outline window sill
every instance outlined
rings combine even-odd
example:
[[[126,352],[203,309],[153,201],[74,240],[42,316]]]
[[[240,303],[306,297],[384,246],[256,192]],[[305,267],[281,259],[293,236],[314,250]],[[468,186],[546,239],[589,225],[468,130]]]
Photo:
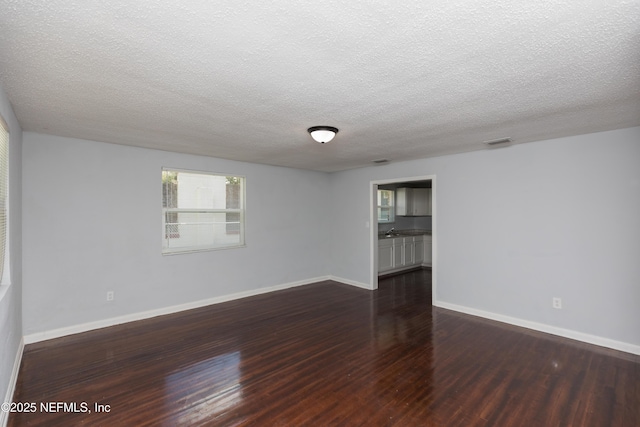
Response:
[[[162,255],[165,256],[170,256],[177,255],[194,253],[207,252],[225,250],[231,249],[246,248],[246,243],[241,245],[227,246],[222,247],[210,248],[203,248],[191,249],[176,251],[167,251],[163,250]]]

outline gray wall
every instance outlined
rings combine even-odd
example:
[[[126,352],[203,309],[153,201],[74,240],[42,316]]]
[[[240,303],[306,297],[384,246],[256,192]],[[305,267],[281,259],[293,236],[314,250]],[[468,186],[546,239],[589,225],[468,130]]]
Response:
[[[637,308],[640,295],[640,187],[640,127],[517,145],[502,148],[353,170],[330,175],[334,214],[342,219],[334,226],[332,254],[332,275],[358,282],[371,283],[369,230],[366,226],[370,210],[370,181],[436,175],[435,185],[436,203],[434,217],[437,292],[436,301],[462,306],[636,345],[640,344],[640,319]],[[563,310],[552,309],[552,297],[562,297]]]
[[[8,389],[13,367],[22,337],[22,198],[22,131],[16,119],[4,90],[0,86],[0,114],[8,125],[10,133],[9,164],[10,171],[9,182],[10,227],[8,231],[10,242],[10,259],[11,285],[0,292],[0,354],[0,398],[4,398]],[[4,414],[0,413],[0,425]]]
[[[324,276],[330,274],[329,261],[325,256],[329,245],[327,229],[328,174],[130,147],[24,132],[24,331],[26,335],[202,300]],[[246,248],[166,256],[161,256],[161,170],[162,166],[247,176]],[[107,290],[115,291],[115,302],[106,303]]]

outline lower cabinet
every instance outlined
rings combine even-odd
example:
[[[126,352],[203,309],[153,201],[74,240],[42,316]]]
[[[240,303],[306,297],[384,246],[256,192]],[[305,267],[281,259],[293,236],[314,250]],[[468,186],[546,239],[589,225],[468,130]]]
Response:
[[[378,259],[378,271],[387,271],[393,269],[394,263],[394,256],[393,239],[386,239],[384,240],[379,240]]]
[[[420,236],[387,238],[379,240],[378,257],[378,273],[398,271],[405,269],[412,268],[420,265],[431,265],[431,236],[421,235]],[[426,264],[426,257],[428,251],[429,257],[428,264]],[[427,251],[426,242],[428,237],[429,247]]]
[[[403,246],[404,242],[403,238],[393,238],[393,268],[403,265]]]
[[[430,235],[425,235],[424,238],[424,254],[423,265],[431,267],[432,265],[432,236]]]
[[[414,249],[414,263],[422,265],[424,261],[425,249],[425,236],[415,236],[414,239],[415,246]]]

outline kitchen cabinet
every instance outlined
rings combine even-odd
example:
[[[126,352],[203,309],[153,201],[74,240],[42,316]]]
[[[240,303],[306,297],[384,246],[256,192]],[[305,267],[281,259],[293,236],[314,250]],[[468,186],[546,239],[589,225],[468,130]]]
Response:
[[[413,237],[403,237],[402,252],[402,259],[401,266],[410,266],[414,265],[414,261],[415,243]]]
[[[396,191],[396,215],[401,216],[431,216],[431,188],[398,188]]]
[[[425,236],[414,236],[414,264],[417,264],[421,265],[424,261],[425,247]]]
[[[425,238],[430,236],[418,235],[420,236],[410,236],[380,239],[378,245],[378,272],[382,273],[399,271],[412,268],[423,265],[425,253]]]
[[[403,252],[404,238],[393,238],[393,268],[395,268],[403,266]]]
[[[383,239],[379,240],[378,257],[378,271],[387,271],[393,269],[394,263],[394,258],[393,239]]]
[[[432,236],[430,235],[426,235],[422,238],[424,238],[424,257],[422,263],[422,265],[431,267],[432,265]]]

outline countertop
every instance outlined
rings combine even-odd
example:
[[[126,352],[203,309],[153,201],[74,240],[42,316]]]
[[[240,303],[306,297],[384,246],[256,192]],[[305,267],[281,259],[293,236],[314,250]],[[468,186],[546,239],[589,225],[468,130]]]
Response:
[[[379,233],[378,236],[379,239],[384,239],[396,237],[409,237],[423,235],[432,235],[432,230],[411,229],[409,230],[395,230],[391,236],[387,236],[385,232]]]

